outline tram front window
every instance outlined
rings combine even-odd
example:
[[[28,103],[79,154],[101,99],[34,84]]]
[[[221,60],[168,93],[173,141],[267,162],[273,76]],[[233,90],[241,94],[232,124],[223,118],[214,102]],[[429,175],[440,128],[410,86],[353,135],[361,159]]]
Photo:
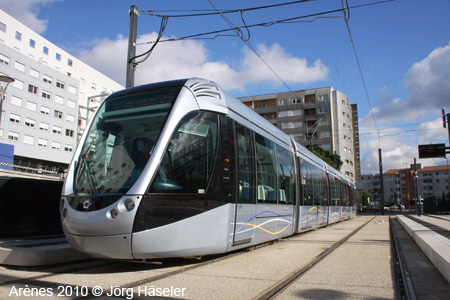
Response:
[[[216,156],[218,140],[218,115],[207,112],[195,112],[186,116],[179,124],[170,141],[162,162],[158,170],[150,190],[153,193],[206,193],[209,181],[212,174]]]
[[[151,155],[152,146],[156,143],[172,105],[179,93],[179,88],[159,90],[138,94],[107,99],[100,107],[90,128],[76,165],[74,190],[77,195],[92,195],[118,193],[122,194],[127,192],[136,181]]]

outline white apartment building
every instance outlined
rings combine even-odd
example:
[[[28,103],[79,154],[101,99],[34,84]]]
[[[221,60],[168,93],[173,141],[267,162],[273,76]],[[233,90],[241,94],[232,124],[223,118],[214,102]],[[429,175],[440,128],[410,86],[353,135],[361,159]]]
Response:
[[[124,87],[76,58],[69,53],[52,43],[6,13],[0,9],[0,75],[5,75],[16,79],[7,88],[2,105],[0,129],[0,161],[0,168],[11,169],[11,153],[1,153],[2,149],[13,149],[14,165],[24,161],[32,162],[33,167],[43,164],[56,166],[67,165],[70,161],[77,143],[77,134],[80,128],[85,128],[87,114],[85,107],[89,106],[88,99],[94,96],[107,95]]]

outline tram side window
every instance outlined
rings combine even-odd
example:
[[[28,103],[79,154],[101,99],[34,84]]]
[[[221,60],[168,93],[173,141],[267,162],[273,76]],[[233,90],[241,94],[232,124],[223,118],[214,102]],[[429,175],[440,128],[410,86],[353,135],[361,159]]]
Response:
[[[284,204],[292,204],[294,197],[294,186],[295,170],[293,158],[291,152],[277,145],[276,149],[277,151],[278,176],[279,188],[279,203]]]
[[[327,184],[326,174],[325,171],[320,169],[316,167],[314,167],[314,179],[315,183],[314,187],[315,189],[314,193],[315,197],[315,205],[328,205]]]
[[[255,134],[256,147],[257,163],[257,186],[258,202],[273,203],[277,202],[276,192],[277,188],[277,182],[276,159],[275,154],[274,143],[258,134]]]
[[[347,185],[345,183],[341,182],[341,190],[342,204],[343,206],[347,206],[349,205],[348,200],[348,192]]]
[[[350,186],[348,187],[349,191],[350,205],[350,206],[354,206],[355,204],[355,193],[354,189]]]
[[[340,206],[340,202],[339,187],[339,182],[334,176],[330,175],[331,194],[331,205],[334,206]]]
[[[301,182],[303,193],[303,201],[302,205],[309,206],[315,205],[314,204],[314,192],[312,176],[312,165],[308,162],[305,160],[300,158],[301,178]]]
[[[172,136],[162,162],[158,170],[150,192],[165,193],[205,193],[214,168],[218,139],[218,115],[207,112],[195,112],[186,116],[180,123]]]
[[[235,127],[236,135],[237,153],[238,159],[238,164],[237,168],[238,172],[238,191],[240,202],[248,203],[252,203],[253,199],[254,183],[254,170],[252,141],[252,132],[247,128],[237,123],[236,123]]]

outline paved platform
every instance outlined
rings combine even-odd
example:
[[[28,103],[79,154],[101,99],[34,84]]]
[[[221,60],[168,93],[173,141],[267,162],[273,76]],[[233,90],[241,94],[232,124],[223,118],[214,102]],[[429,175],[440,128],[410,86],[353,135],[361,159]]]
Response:
[[[71,248],[63,235],[59,235],[55,236],[19,238],[15,239],[13,238],[0,240],[0,265],[8,265],[24,267],[51,265],[66,262],[87,259],[87,257]]]
[[[450,219],[448,220],[431,216],[424,215],[420,217],[411,216],[412,218],[406,216],[398,215],[397,218],[405,229],[428,258],[447,280],[450,284],[450,239],[445,236],[450,232]]]

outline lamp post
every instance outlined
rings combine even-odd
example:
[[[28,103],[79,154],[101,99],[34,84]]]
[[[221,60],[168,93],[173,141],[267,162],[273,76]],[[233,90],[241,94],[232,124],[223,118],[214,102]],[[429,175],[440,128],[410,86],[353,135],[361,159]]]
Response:
[[[2,110],[3,102],[4,95],[9,84],[10,83],[15,81],[15,79],[10,77],[6,75],[0,75],[0,82],[4,82],[7,84],[4,86],[0,86],[0,123],[1,121],[1,114]]]

